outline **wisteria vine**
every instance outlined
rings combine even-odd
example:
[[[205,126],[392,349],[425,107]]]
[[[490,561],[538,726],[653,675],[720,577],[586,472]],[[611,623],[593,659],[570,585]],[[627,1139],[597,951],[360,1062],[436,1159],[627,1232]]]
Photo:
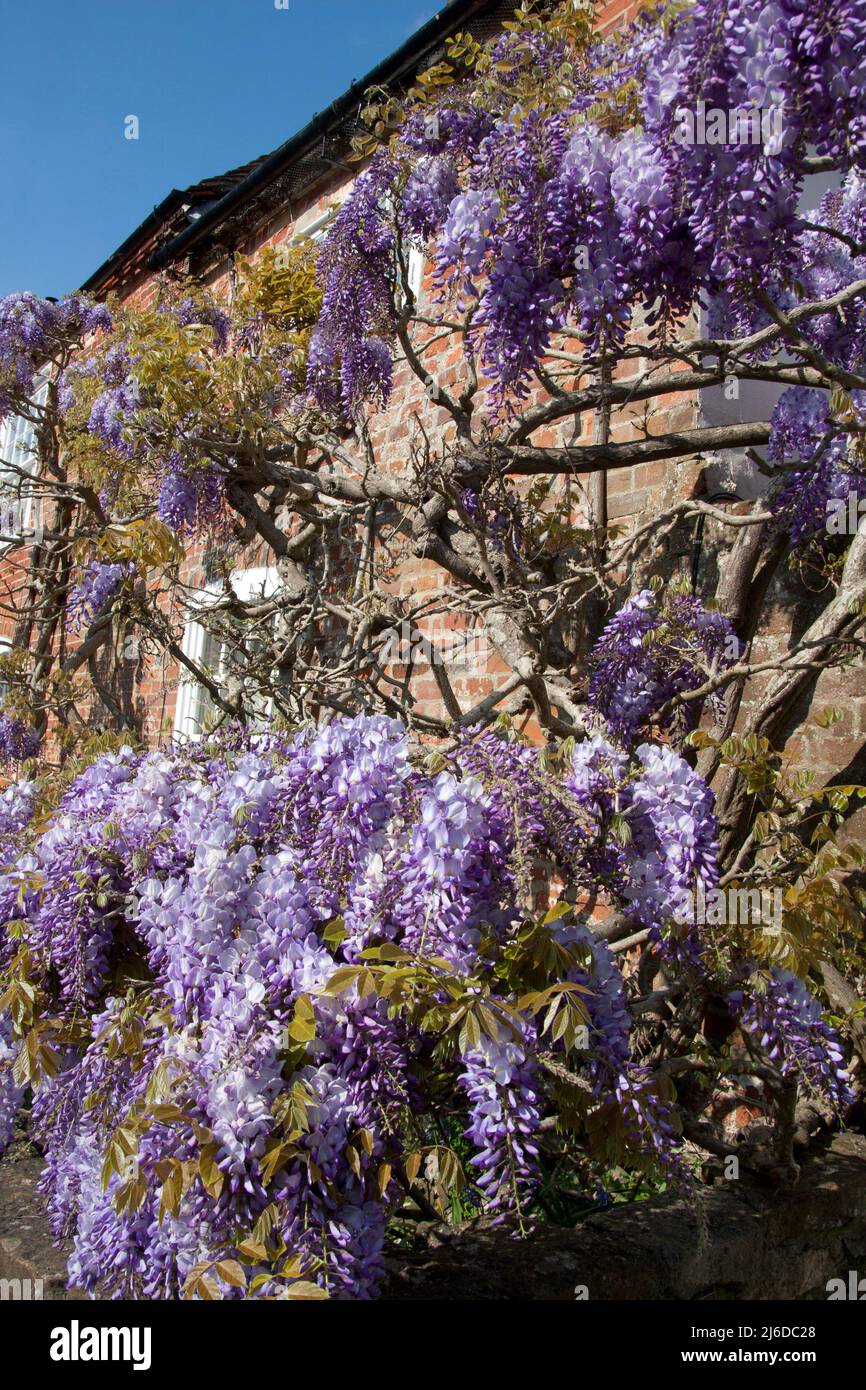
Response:
[[[545,1066],[586,1088],[590,1109],[621,1114],[625,1144],[678,1183],[691,1181],[671,1097],[632,1053],[630,989],[619,960],[588,926],[557,914],[533,926],[526,872],[542,859],[578,889],[602,882],[609,900],[655,931],[658,940],[680,897],[717,881],[711,793],[672,749],[647,743],[633,751],[601,736],[577,746],[563,776],[551,781],[531,748],[491,732],[465,739],[438,770],[411,753],[404,727],[382,716],[359,716],[288,736],[233,731],[183,751],[106,754],[75,779],[47,824],[27,832],[38,789],[25,782],[2,794],[3,825],[21,851],[2,879],[7,984],[0,1036],[0,1126],[6,1143],[27,1086],[34,1092],[28,1128],[47,1156],[42,1184],[56,1234],[71,1238],[70,1281],[90,1293],[118,1297],[235,1296],[246,1290],[277,1298],[316,1287],[339,1299],[371,1296],[381,1281],[386,1230],[425,1154],[439,1156],[434,1097],[449,1091],[471,1148],[467,1178],[482,1208],[527,1227],[543,1168],[543,1120],[552,1103]],[[800,1010],[810,1087],[838,1108],[849,1099],[839,1043],[800,981],[795,1001],[780,976],[786,1011],[771,1050],[796,1048],[787,1015]],[[743,1027],[770,1036],[767,995],[743,1012]],[[566,1026],[550,1030],[542,1012],[557,998]],[[520,976],[543,940],[548,967]],[[699,971],[700,949],[668,959]],[[610,834],[614,813],[630,823],[627,839]]]

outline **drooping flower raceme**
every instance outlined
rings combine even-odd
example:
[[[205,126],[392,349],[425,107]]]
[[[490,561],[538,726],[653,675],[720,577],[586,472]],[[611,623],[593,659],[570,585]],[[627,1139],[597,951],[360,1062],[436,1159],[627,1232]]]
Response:
[[[635,752],[642,771],[632,784],[628,818],[633,833],[624,894],[631,912],[644,924],[658,930],[666,919],[687,913],[697,893],[709,891],[717,881],[717,830],[711,792],[686,762],[670,749],[643,743]]]
[[[771,324],[758,292],[768,291],[781,308],[844,289],[862,276],[859,224],[828,195],[814,220],[850,238],[846,242],[805,227],[800,210],[806,149],[835,161],[856,200],[866,155],[866,42],[862,0],[794,0],[756,5],[750,0],[696,0],[673,15],[644,9],[616,38],[597,36],[584,53],[532,26],[497,37],[486,58],[496,81],[455,80],[411,110],[398,134],[356,182],[325,240],[320,267],[326,310],[314,340],[309,385],[321,405],[355,412],[363,399],[379,404],[390,387],[382,371],[372,371],[368,338],[393,348],[395,325],[394,229],[425,241],[438,268],[440,288],[473,312],[470,340],[489,378],[488,400],[496,416],[524,397],[557,328],[570,326],[592,352],[617,350],[641,308],[651,333],[664,335],[699,305],[709,302],[720,336]],[[842,310],[802,324],[800,331],[848,369],[862,371],[862,309],[854,300]],[[860,366],[849,353],[859,337]]]
[[[591,654],[590,703],[602,714],[609,728],[628,743],[651,726],[652,716],[659,716],[672,698],[686,691],[699,689],[709,677],[722,673],[735,662],[741,648],[729,620],[722,613],[706,608],[698,599],[673,591],[661,597],[646,589],[628,601],[609,622]],[[679,713],[679,722],[687,731],[696,721],[700,703],[696,701]],[[675,707],[662,716],[659,726],[671,730],[678,721]],[[724,704],[716,699],[717,712]]]
[[[41,740],[39,732],[26,722],[12,714],[0,714],[0,759],[4,762],[20,762],[36,757],[40,751]]]
[[[16,835],[26,827],[32,817],[38,792],[36,782],[22,781],[6,787],[0,794],[0,836],[5,838]]]
[[[536,1041],[533,1029],[527,1029],[522,1037],[515,1038],[505,1030],[495,1040],[485,1034],[467,1055],[460,1083],[469,1095],[472,1119],[467,1134],[478,1152],[471,1162],[479,1172],[479,1187],[492,1210],[515,1210],[522,1215],[522,1207],[537,1181],[537,1134],[540,1121],[537,1069],[531,1054]]]
[[[576,748],[568,787],[590,816],[601,842],[589,850],[596,872],[623,904],[628,914],[659,937],[667,923],[692,918],[696,894],[709,892],[717,881],[717,831],[711,791],[682,757],[670,748],[647,743],[637,746],[632,764],[621,750],[598,735]],[[628,829],[627,841],[617,840],[607,832],[615,815]]]
[[[18,1114],[26,1087],[16,1081],[13,1071],[15,1057],[18,1049],[14,1042],[11,1018],[3,1012],[0,1016],[0,1155],[6,1149],[12,1137],[15,1118]]]
[[[16,859],[0,876],[4,970],[26,963],[50,1001],[50,1039],[38,1042],[30,1129],[47,1158],[41,1183],[54,1231],[72,1241],[69,1278],[87,1292],[115,1297],[178,1298],[187,1280],[210,1279],[209,1297],[240,1297],[222,1262],[243,1253],[254,1288],[278,1298],[294,1280],[318,1281],[335,1298],[368,1298],[381,1281],[386,1225],[402,1191],[395,1175],[410,1148],[442,1151],[427,1085],[448,1101],[474,1151],[467,1166],[475,1201],[499,1218],[516,1212],[525,1226],[544,1175],[541,1124],[550,1103],[544,1061],[580,1079],[600,1116],[617,1114],[625,1146],[678,1181],[685,1180],[672,1106],[647,1067],[632,1057],[628,988],[617,957],[584,926],[555,920],[546,930],[557,982],[577,987],[587,1018],[587,1041],[570,1054],[502,986],[523,927],[536,856],[543,855],[576,887],[602,883],[613,902],[653,929],[660,944],[671,907],[691,883],[715,881],[710,791],[672,750],[644,743],[633,756],[600,736],[575,751],[572,775],[561,782],[542,769],[537,752],[489,733],[464,738],[438,771],[411,756],[405,728],[387,718],[360,716],[288,736],[227,732],[182,751],[106,754],[72,781],[48,824],[26,834],[27,786],[6,795]],[[24,1032],[0,1020],[0,1141],[7,1142],[23,1088],[10,1069]],[[840,1068],[818,1010],[808,1018],[812,1050],[824,1047],[824,1082]],[[631,840],[612,841],[608,832],[614,816],[630,824]]]
[[[846,520],[849,497],[858,505],[866,493],[866,473],[849,454],[847,435],[830,424],[827,417],[829,403],[824,393],[809,388],[795,387],[784,392],[773,411],[768,455],[774,462],[788,464],[798,460],[801,466],[789,472],[773,500],[773,509],[795,546],[811,538],[826,536],[836,507],[841,508]],[[862,406],[862,393],[856,393],[853,404]]]
[[[112,330],[111,315],[105,305],[95,305],[82,294],[73,294],[57,301],[42,298],[29,292],[19,292],[0,298],[0,420],[10,407],[13,390],[26,397],[31,394],[46,360],[77,342],[86,334]]]
[[[87,565],[81,578],[70,594],[67,606],[67,624],[74,632],[88,627],[102,612],[121,584],[135,570],[133,565],[126,563],[104,563],[94,560]]]
[[[446,155],[424,157],[411,173],[403,193],[400,210],[401,220],[410,233],[425,242],[440,229],[449,211],[450,205],[459,192],[459,186],[453,161]]]
[[[808,1095],[843,1111],[851,1102],[853,1095],[839,1037],[823,1018],[820,1005],[801,979],[782,967],[773,964],[768,979],[744,970],[746,977],[727,997],[728,1005],[742,1027],[779,1068],[783,1075],[802,1085]]]

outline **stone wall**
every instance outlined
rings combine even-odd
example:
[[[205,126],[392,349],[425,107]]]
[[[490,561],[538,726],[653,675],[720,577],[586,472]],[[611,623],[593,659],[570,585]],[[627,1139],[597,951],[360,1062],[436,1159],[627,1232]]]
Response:
[[[767,1300],[827,1298],[827,1280],[848,1277],[851,1270],[866,1276],[866,1185],[863,1181],[866,1138],[851,1134],[836,1137],[808,1158],[794,1190],[744,1179],[700,1190],[694,1203],[679,1197],[662,1197],[619,1207],[590,1217],[573,1229],[544,1225],[523,1241],[482,1221],[461,1229],[430,1229],[425,1250],[390,1259],[385,1299],[524,1300]]]
[[[544,1225],[522,1240],[484,1220],[454,1228],[430,1225],[419,1228],[418,1249],[388,1254],[384,1300],[660,1301],[826,1299],[828,1280],[866,1277],[866,1138],[848,1133],[823,1142],[805,1161],[795,1189],[743,1178],[700,1190],[695,1202],[667,1196],[612,1209],[590,1217],[573,1229]],[[41,1160],[11,1152],[0,1163],[0,1279],[41,1280],[44,1298],[76,1297],[64,1291],[67,1247],[54,1248],[36,1189]]]

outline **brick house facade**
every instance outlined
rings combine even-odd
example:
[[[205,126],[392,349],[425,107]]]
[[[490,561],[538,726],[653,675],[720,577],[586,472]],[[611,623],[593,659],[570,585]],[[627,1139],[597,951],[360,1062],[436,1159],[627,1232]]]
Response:
[[[228,295],[235,259],[316,234],[330,210],[342,200],[358,170],[344,162],[365,89],[372,85],[408,86],[418,70],[442,58],[445,39],[462,29],[483,41],[497,32],[514,5],[493,0],[454,0],[393,55],[270,155],[184,191],[174,190],[81,288],[95,298],[114,297],[143,309],[155,305],[162,280],[188,272],[219,295]],[[762,483],[753,466],[742,456],[697,455],[671,463],[651,462],[618,469],[607,476],[609,522],[626,529],[666,505],[694,496],[709,497],[723,490],[747,499],[758,494]],[[818,680],[811,705],[844,704],[846,719],[827,730],[808,723],[808,708],[800,709],[789,747],[819,774],[857,764],[866,735],[866,688],[858,672],[826,672]],[[413,415],[417,411],[434,437],[444,442],[453,426],[449,416],[426,398],[421,384],[405,363],[398,363],[391,403],[370,420],[371,440],[382,468],[398,471],[407,466]],[[733,418],[719,391],[689,392],[616,408],[611,421],[611,441],[617,443]],[[183,688],[176,662],[165,659],[130,672],[143,734],[151,744],[195,722],[192,695]],[[808,610],[809,597],[793,577],[781,582],[773,619],[755,647],[756,661],[775,655],[788,643],[791,625],[789,601]],[[506,667],[495,657],[462,662],[451,677],[456,695],[472,705],[493,690]],[[407,555],[398,580],[405,593],[434,592],[442,577],[434,563]],[[696,557],[692,530],[672,534],[660,564],[666,572],[687,571]],[[441,694],[431,671],[420,664],[412,676],[412,693],[420,710],[441,710]],[[458,381],[462,358],[457,342],[439,347],[430,371],[446,386]],[[208,551],[192,548],[184,565],[183,580],[193,589],[207,591]],[[712,556],[722,537],[711,521],[703,535],[699,592],[711,593]],[[733,402],[734,419],[766,419],[766,388]],[[601,10],[600,25],[605,30],[632,17],[638,6],[625,0],[613,0]],[[267,558],[259,550],[237,551],[237,571],[267,580]],[[538,445],[555,446],[573,438],[573,420],[537,433]],[[422,300],[431,291],[430,267],[415,265]],[[590,441],[597,424],[588,411],[580,420],[580,440]],[[616,379],[641,371],[641,360],[620,364]]]

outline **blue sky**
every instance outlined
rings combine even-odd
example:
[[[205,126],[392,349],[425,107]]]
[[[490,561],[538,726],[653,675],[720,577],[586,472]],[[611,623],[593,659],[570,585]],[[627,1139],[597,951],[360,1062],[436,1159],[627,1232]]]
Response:
[[[3,97],[0,106],[0,295],[21,289],[59,296],[78,287],[169,192],[237,166],[279,145],[443,7],[445,0],[289,0],[289,9],[277,9],[273,0],[0,0]],[[141,135],[137,141],[124,139],[124,120],[138,115]]]

